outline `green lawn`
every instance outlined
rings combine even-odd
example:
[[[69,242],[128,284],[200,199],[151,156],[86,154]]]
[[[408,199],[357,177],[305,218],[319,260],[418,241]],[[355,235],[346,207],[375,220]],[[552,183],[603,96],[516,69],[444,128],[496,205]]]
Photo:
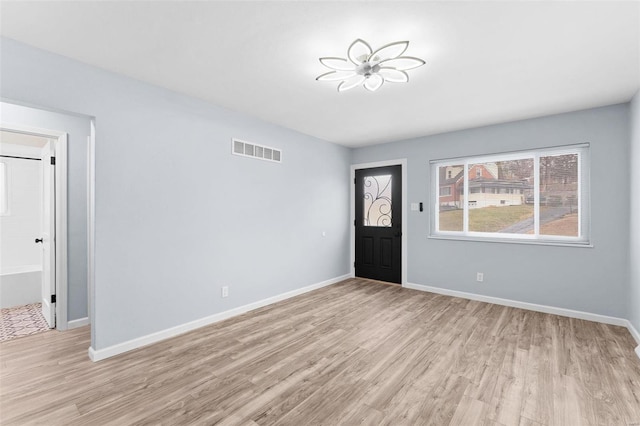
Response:
[[[533,205],[518,205],[520,206],[489,207],[473,209],[469,209],[469,229],[472,231],[485,232],[496,232],[520,221],[533,216]],[[440,212],[440,230],[445,231],[462,231],[463,225],[463,210],[453,210],[451,211]]]

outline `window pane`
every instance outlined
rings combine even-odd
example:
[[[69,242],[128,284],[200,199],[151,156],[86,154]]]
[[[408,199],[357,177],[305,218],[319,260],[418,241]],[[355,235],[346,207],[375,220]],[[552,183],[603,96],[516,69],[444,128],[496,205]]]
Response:
[[[392,175],[382,175],[378,176],[366,176],[364,179],[364,226],[388,227],[392,226],[392,213],[391,209],[392,203]]]
[[[578,154],[566,154],[540,157],[540,235],[579,236],[578,227]]]
[[[534,226],[534,214],[533,203],[527,201],[533,194],[533,158],[522,158],[524,159],[470,164],[468,173],[469,179],[469,232],[494,232],[522,234],[533,232]]]
[[[439,231],[463,231],[463,208],[461,201],[463,194],[464,172],[464,165],[453,165],[451,166],[440,166],[438,170],[439,172]]]

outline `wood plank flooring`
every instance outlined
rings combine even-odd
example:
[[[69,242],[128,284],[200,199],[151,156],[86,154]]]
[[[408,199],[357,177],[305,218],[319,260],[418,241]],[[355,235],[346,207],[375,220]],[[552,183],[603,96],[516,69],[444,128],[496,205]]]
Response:
[[[46,424],[51,425],[141,425],[145,424],[244,425],[527,425],[640,425],[640,361],[634,353],[635,342],[625,328],[421,292],[353,278],[123,355],[95,363],[88,360],[89,328],[60,332],[52,331],[0,344],[0,423],[4,425]]]

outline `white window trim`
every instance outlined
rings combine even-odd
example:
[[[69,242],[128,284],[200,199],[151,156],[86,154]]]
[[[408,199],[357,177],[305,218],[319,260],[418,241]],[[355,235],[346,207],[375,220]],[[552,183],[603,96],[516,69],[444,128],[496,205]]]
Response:
[[[430,160],[431,186],[431,218],[428,238],[454,240],[509,243],[549,245],[580,247],[593,247],[591,240],[590,217],[590,196],[589,192],[590,182],[590,143],[551,147],[503,153],[435,160]],[[449,166],[464,166],[464,199],[469,200],[469,165],[490,162],[506,161],[525,158],[532,158],[534,162],[534,234],[505,234],[468,231],[469,224],[468,219],[469,207],[467,202],[463,206],[463,231],[438,231],[439,225],[439,177],[438,168]],[[578,228],[581,232],[578,237],[539,235],[540,226],[539,219],[540,208],[539,179],[539,163],[540,157],[552,155],[574,154],[578,153]]]

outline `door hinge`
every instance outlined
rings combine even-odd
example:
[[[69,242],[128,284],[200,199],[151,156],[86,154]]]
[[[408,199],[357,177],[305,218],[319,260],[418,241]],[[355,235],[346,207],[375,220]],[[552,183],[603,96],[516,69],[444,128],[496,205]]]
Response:
[[[56,303],[56,295],[54,294],[52,295],[51,296],[51,303]]]
[[[355,260],[353,264],[354,268],[356,267],[356,263]]]
[[[55,157],[51,157],[50,159],[50,163],[51,165],[55,165],[56,164],[55,159]]]
[[[356,221],[354,218],[354,222],[353,225],[356,226]]]
[[[356,178],[354,178],[354,184],[356,184]]]

